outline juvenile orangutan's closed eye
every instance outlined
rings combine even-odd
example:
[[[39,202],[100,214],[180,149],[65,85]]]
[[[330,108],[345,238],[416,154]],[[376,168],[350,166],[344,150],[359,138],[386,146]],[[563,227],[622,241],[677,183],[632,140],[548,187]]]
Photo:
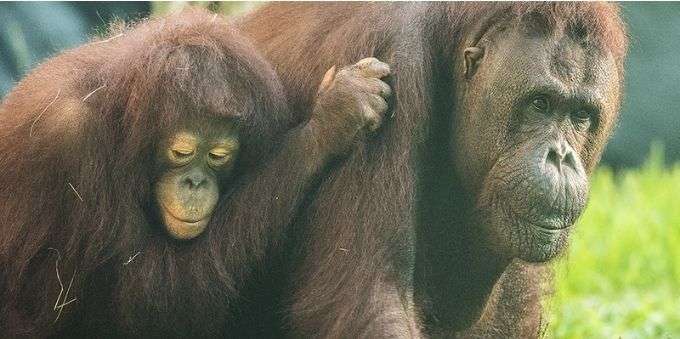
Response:
[[[177,165],[183,165],[191,161],[194,157],[197,151],[198,143],[196,136],[190,133],[183,132],[174,136],[170,141],[167,153],[170,161]]]
[[[177,165],[183,165],[190,162],[194,157],[195,153],[195,149],[187,147],[172,147],[169,152],[169,157],[171,162]]]
[[[185,160],[190,159],[194,156],[195,152],[195,148],[191,146],[187,145],[173,145],[169,150],[171,160]]]
[[[210,157],[215,160],[219,160],[224,158],[228,156],[230,153],[227,149],[223,148],[215,148],[209,152]]]
[[[213,165],[222,165],[228,162],[234,158],[234,155],[238,148],[236,144],[226,144],[228,145],[220,146],[216,147],[210,150],[208,154],[209,160]]]
[[[178,149],[172,149],[173,155],[178,158],[187,157],[193,155],[194,151],[193,149],[180,148]]]

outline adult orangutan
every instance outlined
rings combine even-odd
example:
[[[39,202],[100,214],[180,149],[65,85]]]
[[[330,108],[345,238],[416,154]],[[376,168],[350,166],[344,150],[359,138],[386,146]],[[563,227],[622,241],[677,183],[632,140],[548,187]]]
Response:
[[[341,69],[331,68],[322,82],[310,120],[291,130],[291,117],[277,75],[245,39],[216,15],[198,10],[175,16],[143,22],[52,58],[32,72],[8,96],[0,108],[0,216],[0,333],[2,337],[88,336],[95,337],[220,337],[249,332],[237,326],[244,301],[240,293],[254,272],[262,268],[266,253],[276,246],[309,184],[326,164],[351,149],[367,129],[379,128],[391,89],[379,79],[390,73],[388,65],[371,58]]]
[[[603,3],[388,3],[316,4],[268,4],[244,17],[239,25],[279,73],[294,111],[302,121],[312,109],[318,79],[328,67],[371,55],[389,63],[393,69],[394,107],[380,135],[375,141],[361,146],[324,181],[295,226],[302,231],[293,247],[300,248],[300,258],[292,261],[290,324],[296,336],[329,338],[451,336],[537,336],[540,325],[540,285],[545,268],[526,262],[543,263],[559,255],[567,244],[568,234],[587,203],[588,179],[617,120],[621,97],[626,38],[616,5]]]

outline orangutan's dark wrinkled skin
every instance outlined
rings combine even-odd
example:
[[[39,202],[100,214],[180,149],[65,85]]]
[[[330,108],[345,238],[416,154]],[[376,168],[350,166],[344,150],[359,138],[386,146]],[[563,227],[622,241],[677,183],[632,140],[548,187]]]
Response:
[[[467,78],[458,80],[459,103],[464,114],[457,115],[454,125],[455,170],[460,177],[471,179],[463,182],[469,192],[476,192],[477,224],[483,226],[495,251],[502,256],[534,262],[546,261],[556,256],[566,245],[569,232],[586,205],[588,192],[588,180],[582,157],[588,154],[588,141],[597,137],[598,127],[609,129],[619,101],[619,80],[613,56],[587,50],[566,31],[548,35],[526,33],[526,22],[488,31],[480,40],[461,51],[465,56],[461,72]]]

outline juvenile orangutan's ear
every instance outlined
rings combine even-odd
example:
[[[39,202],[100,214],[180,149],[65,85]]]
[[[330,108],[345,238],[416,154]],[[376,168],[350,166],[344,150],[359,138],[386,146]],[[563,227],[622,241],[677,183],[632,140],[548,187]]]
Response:
[[[484,49],[480,47],[469,47],[464,50],[465,79],[469,79],[472,78],[484,56]]]

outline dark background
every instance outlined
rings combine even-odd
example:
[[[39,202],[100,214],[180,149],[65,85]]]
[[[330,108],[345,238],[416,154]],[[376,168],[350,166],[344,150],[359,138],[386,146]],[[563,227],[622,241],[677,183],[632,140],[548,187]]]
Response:
[[[630,46],[626,70],[626,88],[620,124],[604,155],[604,162],[610,166],[619,167],[639,166],[646,160],[651,143],[657,141],[664,146],[666,159],[669,163],[680,160],[680,115],[675,111],[680,105],[680,16],[680,3],[638,3],[630,2],[622,4],[624,18],[628,26]],[[105,32],[107,23],[116,18],[131,20],[150,15],[152,5],[147,2],[94,2],[8,3],[0,3],[0,97],[4,96],[20,78],[43,59],[65,49],[77,46],[87,41],[89,36]],[[222,11],[239,11],[236,4],[222,4]],[[174,6],[171,2],[161,6]],[[240,7],[253,6],[245,4]]]

